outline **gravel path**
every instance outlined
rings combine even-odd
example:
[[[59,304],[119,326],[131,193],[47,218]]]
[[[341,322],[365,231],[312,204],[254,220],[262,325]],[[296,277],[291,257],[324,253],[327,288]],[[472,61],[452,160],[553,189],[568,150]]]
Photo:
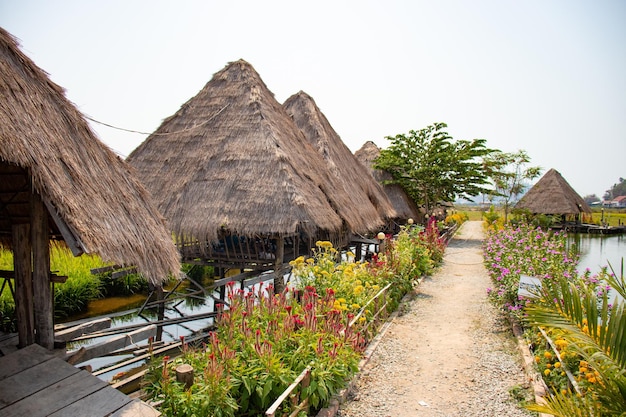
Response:
[[[342,417],[475,416],[499,416],[513,417],[534,415],[519,407],[509,392],[513,387],[527,386],[528,382],[520,354],[508,323],[487,300],[486,289],[491,283],[483,264],[481,245],[484,235],[481,222],[465,222],[446,250],[444,262],[434,275],[423,280],[410,300],[400,307],[400,313],[393,319],[363,370],[346,402],[341,405],[337,415]]]

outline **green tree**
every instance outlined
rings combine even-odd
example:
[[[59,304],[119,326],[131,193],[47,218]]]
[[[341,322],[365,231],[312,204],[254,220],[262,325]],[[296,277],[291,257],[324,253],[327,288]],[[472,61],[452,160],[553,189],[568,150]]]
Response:
[[[613,185],[610,189],[605,192],[604,197],[603,195],[604,200],[611,200],[616,197],[624,195],[626,195],[626,181],[624,178],[620,177],[619,182]]]
[[[375,168],[389,172],[393,178],[390,182],[399,184],[417,204],[424,205],[428,212],[438,202],[452,202],[458,197],[472,197],[487,191],[486,185],[490,182],[484,167],[483,158],[495,151],[486,147],[484,139],[465,140],[455,141],[445,130],[448,126],[444,123],[436,123],[418,131],[412,130],[407,134],[399,134],[393,137],[385,137],[392,143],[387,149],[383,149],[375,162]]]
[[[509,153],[499,151],[491,153],[486,159],[486,169],[493,184],[492,197],[500,197],[503,203],[504,209],[504,222],[508,222],[508,215],[510,208],[516,201],[518,196],[522,194],[526,189],[529,182],[538,177],[541,172],[541,168],[537,166],[527,166],[530,162],[530,158],[525,150],[518,150],[517,152]]]

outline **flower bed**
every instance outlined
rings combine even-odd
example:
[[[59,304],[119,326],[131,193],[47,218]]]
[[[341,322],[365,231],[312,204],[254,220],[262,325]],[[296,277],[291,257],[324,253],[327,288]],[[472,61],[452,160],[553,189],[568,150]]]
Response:
[[[626,288],[622,270],[620,278],[604,269],[600,274],[593,276],[587,271],[579,277],[575,269],[575,258],[565,251],[565,236],[556,233],[552,234],[527,226],[513,228],[509,226],[499,231],[489,231],[484,247],[485,262],[495,285],[495,289],[488,289],[491,299],[526,326],[526,337],[535,359],[535,363],[548,389],[544,404],[527,407],[534,410],[555,415],[599,416],[604,415],[620,415],[626,407],[626,345],[624,303]],[[542,285],[534,298],[519,298],[517,294],[520,273],[542,277]],[[610,299],[612,286],[623,298]]]
[[[347,253],[343,262],[337,263],[338,253],[329,242],[317,242],[315,256],[309,259],[299,258],[292,262],[294,280],[282,294],[275,294],[271,286],[253,292],[228,288],[228,306],[221,306],[216,330],[206,345],[200,348],[184,347],[182,355],[174,360],[154,358],[143,388],[165,415],[255,416],[264,414],[267,409],[306,368],[310,367],[307,385],[298,387],[293,398],[308,398],[309,414],[325,407],[333,396],[341,390],[358,370],[358,364],[364,350],[375,333],[375,325],[365,330],[383,305],[389,311],[393,311],[403,296],[412,289],[419,277],[432,271],[444,249],[435,224],[428,229],[403,228],[396,239],[386,241],[385,253],[376,255],[371,262],[355,262],[354,255]],[[193,366],[195,379],[188,388],[174,377],[177,367],[183,363]],[[284,401],[277,415],[292,413],[298,401]],[[387,286],[386,304],[376,305],[369,301]]]

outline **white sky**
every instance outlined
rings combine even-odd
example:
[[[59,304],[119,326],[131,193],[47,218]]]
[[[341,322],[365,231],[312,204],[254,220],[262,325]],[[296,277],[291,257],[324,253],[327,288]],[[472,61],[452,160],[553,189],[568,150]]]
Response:
[[[525,148],[535,165],[557,169],[580,195],[602,194],[626,173],[626,2],[622,0],[425,0],[345,1],[253,0],[247,1],[73,0],[0,0],[0,25],[19,39],[24,52],[56,82],[67,90],[67,96],[85,114],[104,123],[142,132],[152,132],[229,62],[242,58],[252,64],[280,103],[301,89],[311,95],[348,147],[355,152],[368,139],[383,147],[389,146],[385,137],[423,128],[435,122],[447,122],[449,133],[456,139],[486,138],[488,146],[510,152]],[[101,140],[125,157],[147,137],[91,123]]]

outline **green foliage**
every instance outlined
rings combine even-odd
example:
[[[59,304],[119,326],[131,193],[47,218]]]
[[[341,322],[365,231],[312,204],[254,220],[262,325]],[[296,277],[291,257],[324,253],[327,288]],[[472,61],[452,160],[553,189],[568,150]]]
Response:
[[[606,190],[606,191],[603,197],[606,200],[610,200],[618,196],[626,195],[626,180],[620,176],[619,181],[619,182],[613,185],[610,189]]]
[[[160,410],[165,415],[187,416],[198,415],[251,416],[264,415],[265,411],[308,365],[311,370],[309,383],[296,389],[301,398],[308,397],[310,408],[305,415],[327,406],[333,395],[340,391],[358,370],[358,364],[370,334],[369,329],[379,305],[372,298],[388,285],[387,309],[395,308],[402,296],[412,289],[418,277],[431,271],[436,264],[430,257],[443,249],[434,221],[429,230],[418,227],[403,228],[395,241],[387,240],[385,253],[375,255],[372,262],[355,262],[353,254],[347,252],[345,261],[337,263],[338,253],[330,242],[317,242],[314,256],[307,259],[301,257],[291,262],[295,283],[283,293],[275,294],[272,285],[253,291],[240,290],[230,285],[227,292],[228,308],[218,304],[217,329],[202,350],[184,347],[182,356],[174,360],[152,360],[143,388],[154,401],[161,402]],[[192,386],[188,390],[172,378],[175,367],[183,363],[189,364],[194,368],[196,377]],[[280,410],[281,416],[293,412],[291,401],[286,401]]]
[[[525,191],[529,182],[538,177],[541,172],[541,167],[529,167],[526,165],[530,163],[530,158],[525,150],[519,150],[514,153],[508,153],[497,151],[492,153],[485,158],[486,168],[494,187],[490,194],[492,198],[495,197],[500,197],[503,202],[504,212],[504,222],[508,222],[508,214],[512,203],[516,201],[517,197]]]
[[[567,250],[566,235],[548,232],[530,225],[520,225],[516,227],[508,223],[502,230],[488,230],[486,238],[483,246],[485,265],[491,277],[494,287],[488,289],[489,296],[498,306],[517,315],[528,300],[519,298],[517,294],[521,274],[543,278],[545,282],[556,277],[575,277],[577,258],[576,254]]]
[[[296,294],[291,290],[275,295],[272,285],[253,293],[228,287],[229,309],[219,306],[218,330],[213,333],[205,349],[199,350],[186,348],[183,356],[166,365],[161,372],[157,371],[158,362],[153,362],[145,389],[153,399],[164,402],[160,410],[166,415],[212,415],[209,410],[194,407],[205,404],[228,411],[226,415],[251,416],[263,415],[266,410],[307,366],[312,366],[310,384],[301,390],[315,410],[329,403],[332,395],[345,386],[348,379],[358,371],[358,364],[364,343],[357,326],[348,326],[350,317],[336,307],[337,303],[332,289],[320,296],[311,286]],[[182,363],[192,364],[198,376],[189,391],[170,378],[176,366]]]
[[[392,143],[387,149],[383,149],[375,162],[375,168],[385,170],[393,176],[393,183],[400,184],[416,203],[424,205],[428,212],[434,203],[454,201],[458,197],[471,197],[487,191],[488,178],[481,159],[495,151],[486,147],[485,139],[464,140],[456,141],[445,131],[446,123],[436,123],[418,131],[411,130],[408,134],[399,134],[394,137],[386,137]]]
[[[594,277],[587,276],[569,280],[564,277],[557,277],[552,285],[542,285],[542,297],[526,307],[527,323],[534,326],[539,326],[560,331],[560,337],[568,343],[580,358],[578,380],[581,387],[582,400],[570,392],[555,392],[547,398],[547,405],[542,407],[536,406],[532,409],[557,415],[614,416],[623,415],[626,406],[626,320],[624,298],[611,298],[608,283],[616,284],[616,289],[621,293],[626,287],[623,276],[617,278],[605,271]],[[567,414],[580,407],[586,407],[575,414]]]
[[[500,219],[500,215],[495,209],[493,205],[491,205],[488,211],[484,212],[483,213],[482,215],[483,219],[489,227],[491,227],[497,229],[496,225]]]

